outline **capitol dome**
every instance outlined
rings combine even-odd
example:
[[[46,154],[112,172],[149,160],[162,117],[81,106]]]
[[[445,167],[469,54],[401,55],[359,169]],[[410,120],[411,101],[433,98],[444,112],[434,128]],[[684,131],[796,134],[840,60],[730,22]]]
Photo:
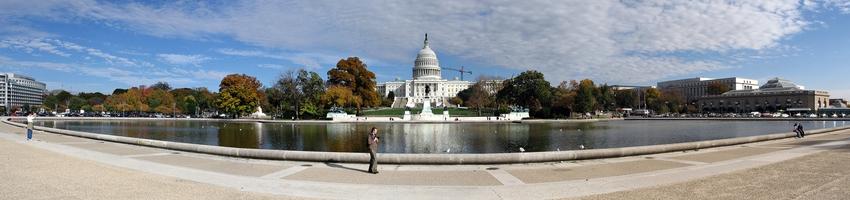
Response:
[[[441,79],[441,69],[435,52],[430,48],[427,35],[426,33],[423,47],[418,53],[414,63],[413,74],[413,79]]]

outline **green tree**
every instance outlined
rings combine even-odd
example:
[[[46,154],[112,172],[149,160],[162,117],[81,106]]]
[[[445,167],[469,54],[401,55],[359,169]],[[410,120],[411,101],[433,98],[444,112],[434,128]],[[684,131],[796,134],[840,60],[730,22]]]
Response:
[[[360,114],[363,106],[368,107],[377,106],[381,103],[376,90],[375,74],[367,69],[367,65],[358,58],[356,57],[351,57],[339,61],[335,67],[328,71],[328,83],[331,85],[341,86],[349,88],[356,99],[353,103],[357,110],[357,114]]]
[[[300,88],[301,84],[296,76],[296,72],[292,71],[287,71],[280,75],[280,76],[273,88],[277,90],[275,94],[280,94],[281,99],[280,106],[285,112],[291,112],[296,119],[300,119],[299,112],[300,114],[300,108],[302,104],[302,99],[304,98],[304,94]]]
[[[69,101],[69,107],[71,110],[78,111],[83,108],[84,105],[88,105],[87,104],[86,100],[80,97],[76,96],[72,96]]]
[[[554,115],[559,116],[570,117],[572,112],[574,112],[573,108],[575,103],[576,92],[576,88],[578,88],[578,84],[574,79],[569,82],[563,81],[557,87],[553,89],[553,100],[552,111]]]
[[[503,87],[497,94],[497,99],[512,105],[517,105],[525,108],[529,108],[531,116],[540,117],[546,117],[551,114],[550,109],[552,97],[552,91],[549,82],[544,79],[544,75],[538,71],[530,70],[522,73],[516,77],[507,80],[503,83]]]
[[[114,90],[113,89],[112,95],[117,95],[125,93],[129,90],[128,89],[118,88]]]
[[[198,111],[199,106],[195,96],[189,95],[183,97],[179,104],[180,106],[179,108],[187,114],[196,115],[197,115],[199,110]]]
[[[158,82],[148,87],[151,89],[157,89],[167,91],[171,91],[172,87],[166,82]]]
[[[200,113],[201,112],[212,111],[212,109],[216,108],[215,103],[215,99],[217,95],[209,91],[207,88],[203,87],[198,87],[200,88],[195,88],[194,91],[193,95],[197,101]]]
[[[57,98],[59,104],[66,108],[69,108],[70,102],[69,102],[73,96],[73,95],[66,91],[62,90],[56,94],[56,98]]]
[[[44,96],[43,106],[46,110],[53,111],[57,111],[59,104],[60,104],[57,96],[52,94],[49,94]]]
[[[633,90],[617,90],[614,92],[614,96],[616,103],[617,107],[624,108],[631,108],[635,107],[636,104],[637,106],[637,96],[635,91]]]
[[[687,104],[683,96],[676,90],[669,90],[667,91],[663,91],[660,98],[660,101],[663,101],[665,106],[667,107],[667,111],[673,113],[679,113],[686,112],[687,106]]]
[[[661,101],[661,93],[658,89],[654,88],[649,88],[644,91],[644,100],[650,110],[653,110],[658,112],[663,111],[659,109],[662,107],[663,101]],[[669,110],[666,107],[665,110]]]
[[[575,101],[575,106],[574,108],[576,112],[585,113],[592,112],[596,106],[597,100],[594,95],[595,86],[592,80],[585,79],[579,82],[576,94]]]
[[[223,78],[220,84],[219,94],[215,101],[216,106],[222,111],[229,114],[234,117],[240,117],[255,111],[256,107],[260,104],[264,97],[260,90],[259,90],[263,85],[254,77],[243,74],[230,74]]]
[[[600,109],[604,111],[610,111],[615,109],[616,105],[613,88],[607,85],[608,84],[603,84],[603,85],[597,88],[594,94],[596,98],[597,104],[596,108]]]

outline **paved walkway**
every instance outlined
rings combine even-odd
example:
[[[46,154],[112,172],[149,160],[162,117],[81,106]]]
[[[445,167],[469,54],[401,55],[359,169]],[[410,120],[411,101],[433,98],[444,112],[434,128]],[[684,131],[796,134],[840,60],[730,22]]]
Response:
[[[505,165],[462,165],[440,166],[414,165],[381,165],[379,175],[365,174],[366,165],[257,160],[226,157],[173,151],[93,140],[40,132],[35,133],[36,141],[23,142],[23,129],[0,123],[0,191],[0,196],[15,199],[181,199],[190,198],[221,199],[313,198],[328,199],[439,199],[453,198],[474,199],[540,199],[563,198],[612,199],[680,199],[684,198],[723,199],[757,198],[772,199],[806,198],[810,199],[839,198],[848,196],[848,179],[850,159],[850,129],[801,139],[788,139],[720,148],[632,157],[566,162]]]

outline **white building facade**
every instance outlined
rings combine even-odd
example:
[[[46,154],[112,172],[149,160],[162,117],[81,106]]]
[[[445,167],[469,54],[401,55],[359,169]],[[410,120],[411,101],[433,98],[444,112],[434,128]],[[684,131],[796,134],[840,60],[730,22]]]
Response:
[[[731,90],[750,90],[759,88],[758,82],[757,80],[741,78],[737,77],[723,78],[718,79],[698,77],[694,78],[676,80],[666,81],[657,83],[657,88],[660,90],[673,90],[677,91],[689,102],[694,102],[703,96],[708,95],[708,86],[715,83],[725,84]]]
[[[34,78],[18,74],[8,73],[0,73],[0,106],[3,106],[8,111],[13,108],[21,108],[27,106],[42,106],[43,102],[43,96],[46,90],[46,84],[35,80]]]
[[[428,39],[426,34],[423,47],[418,53],[412,69],[412,80],[396,80],[377,84],[377,91],[387,97],[391,91],[395,95],[394,102],[392,107],[402,107],[404,106],[411,107],[415,105],[427,102],[436,104],[436,106],[447,105],[450,98],[454,97],[461,91],[470,87],[473,83],[462,80],[447,80],[442,78],[441,69],[436,53],[430,48]]]

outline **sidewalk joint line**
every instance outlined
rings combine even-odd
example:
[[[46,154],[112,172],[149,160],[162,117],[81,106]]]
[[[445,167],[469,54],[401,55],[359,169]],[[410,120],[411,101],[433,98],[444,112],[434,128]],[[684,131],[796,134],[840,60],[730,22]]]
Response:
[[[162,156],[169,155],[173,155],[173,153],[167,152],[162,152],[160,153],[155,153],[145,154],[127,155],[126,155],[122,157],[131,158],[145,157]]]
[[[504,185],[521,185],[525,184],[525,183],[505,170],[499,169],[495,170],[484,170],[486,171]]]
[[[261,178],[268,179],[281,179],[290,175],[297,173],[306,169],[310,167],[308,167],[297,165],[288,168],[262,176],[261,177]]]

